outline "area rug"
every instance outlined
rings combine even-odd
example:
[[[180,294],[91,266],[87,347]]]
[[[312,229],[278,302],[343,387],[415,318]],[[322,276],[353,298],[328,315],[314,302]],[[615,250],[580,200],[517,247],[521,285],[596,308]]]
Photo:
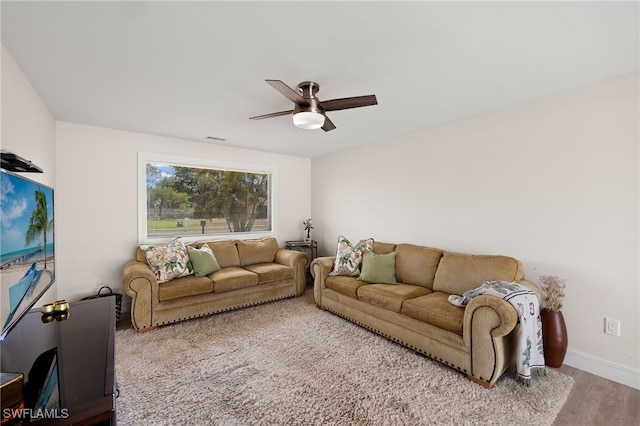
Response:
[[[536,424],[551,425],[571,390],[573,378],[551,369],[529,387],[517,383],[513,375],[507,372],[491,390],[469,381],[465,375],[329,313],[316,308],[309,296],[271,303],[162,327],[147,333],[138,333],[130,329],[116,332],[116,372],[119,395],[117,402],[117,420],[120,425],[440,425]]]

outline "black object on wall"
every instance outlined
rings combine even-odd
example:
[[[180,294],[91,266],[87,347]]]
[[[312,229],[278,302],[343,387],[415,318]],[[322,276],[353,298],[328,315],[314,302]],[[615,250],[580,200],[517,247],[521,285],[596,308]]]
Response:
[[[0,152],[1,162],[1,167],[7,171],[18,172],[32,172],[41,173],[44,171],[42,169],[29,161],[10,152],[6,151]]]

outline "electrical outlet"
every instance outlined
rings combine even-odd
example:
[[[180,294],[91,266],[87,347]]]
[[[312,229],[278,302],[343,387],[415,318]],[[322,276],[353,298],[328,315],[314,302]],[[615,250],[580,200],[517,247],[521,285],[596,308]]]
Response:
[[[620,337],[620,321],[615,319],[607,318],[605,316],[605,331],[604,329],[605,334],[613,335],[619,337]]]

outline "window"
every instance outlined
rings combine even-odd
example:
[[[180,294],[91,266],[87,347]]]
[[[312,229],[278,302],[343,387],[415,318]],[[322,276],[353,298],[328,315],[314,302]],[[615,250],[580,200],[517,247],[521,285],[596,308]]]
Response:
[[[275,170],[267,167],[163,156],[154,154],[143,153],[139,154],[139,235],[141,242],[163,241],[178,236],[194,239],[200,239],[204,236],[230,237],[233,233],[233,238],[251,238],[272,234],[274,230],[273,189],[275,178]]]

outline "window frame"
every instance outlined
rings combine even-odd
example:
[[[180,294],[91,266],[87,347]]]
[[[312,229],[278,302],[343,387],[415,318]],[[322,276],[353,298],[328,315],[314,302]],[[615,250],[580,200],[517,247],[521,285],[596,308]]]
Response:
[[[165,236],[154,237],[148,236],[147,221],[147,208],[148,204],[147,195],[147,176],[146,171],[148,163],[160,163],[168,165],[242,172],[253,173],[264,173],[269,174],[271,225],[271,231],[233,232],[223,232],[192,235],[181,235],[182,239],[187,242],[192,241],[229,239],[242,240],[269,237],[275,237],[277,220],[276,198],[277,190],[277,168],[272,166],[197,158],[142,152],[138,152],[138,244],[166,243],[179,235],[169,237]]]

